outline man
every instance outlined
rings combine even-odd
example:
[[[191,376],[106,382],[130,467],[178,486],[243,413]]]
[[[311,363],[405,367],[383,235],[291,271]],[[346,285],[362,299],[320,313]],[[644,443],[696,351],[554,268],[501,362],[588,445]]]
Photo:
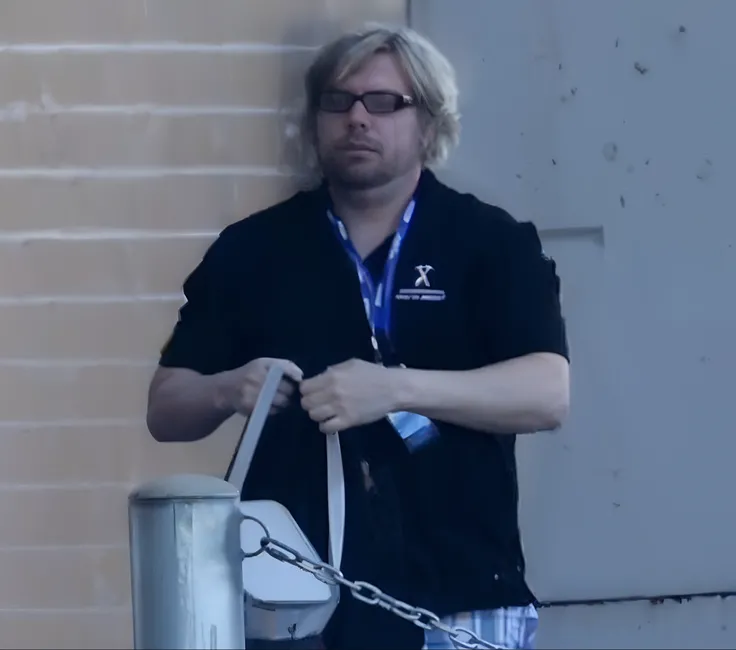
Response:
[[[236,411],[248,415],[270,364],[283,364],[286,375],[246,485],[247,498],[273,498],[286,505],[325,558],[324,433],[340,432],[346,473],[347,522],[343,570],[348,578],[372,582],[388,593],[434,611],[452,625],[462,624],[488,641],[511,648],[531,647],[536,621],[534,598],[524,580],[524,561],[518,529],[515,434],[556,428],[568,409],[568,354],[555,265],[543,252],[535,227],[439,182],[428,167],[443,162],[458,139],[457,91],[452,67],[434,47],[410,29],[376,28],[346,35],[323,49],[308,72],[302,138],[323,181],[317,189],[306,191],[226,228],[184,284],[187,300],[151,385],[148,421],[153,436],[160,441],[202,439]],[[445,633],[421,630],[391,614],[358,602],[345,593],[324,639],[328,648],[453,647]]]

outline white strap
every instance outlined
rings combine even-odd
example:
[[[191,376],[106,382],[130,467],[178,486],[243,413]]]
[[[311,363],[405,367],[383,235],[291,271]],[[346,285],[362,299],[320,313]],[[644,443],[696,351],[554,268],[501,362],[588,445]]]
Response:
[[[340,569],[343,550],[345,519],[345,487],[339,433],[326,435],[327,469],[327,498],[330,544],[330,552],[329,563],[336,568]]]
[[[224,480],[234,484],[241,492],[252,461],[265,423],[283,376],[283,369],[277,364],[273,364],[270,368],[251,414],[246,424],[233,460]],[[344,539],[345,517],[345,486],[339,434],[326,435],[328,520],[329,526],[329,563],[338,569],[341,563]]]

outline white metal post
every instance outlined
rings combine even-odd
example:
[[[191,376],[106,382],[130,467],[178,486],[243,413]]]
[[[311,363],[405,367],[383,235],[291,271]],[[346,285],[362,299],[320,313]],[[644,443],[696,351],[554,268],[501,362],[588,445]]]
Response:
[[[138,650],[245,650],[242,568],[242,554],[240,542],[240,525],[242,518],[238,508],[240,496],[233,485],[215,477],[200,475],[177,475],[148,483],[135,490],[129,497],[129,525],[134,634],[134,647]]]

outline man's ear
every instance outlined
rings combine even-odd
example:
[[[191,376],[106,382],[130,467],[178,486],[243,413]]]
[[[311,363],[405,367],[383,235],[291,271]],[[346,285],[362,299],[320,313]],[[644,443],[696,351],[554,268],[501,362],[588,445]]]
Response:
[[[436,138],[436,126],[428,116],[424,115],[421,119],[420,126],[420,140],[423,163],[431,157],[433,152],[431,152],[432,144]]]

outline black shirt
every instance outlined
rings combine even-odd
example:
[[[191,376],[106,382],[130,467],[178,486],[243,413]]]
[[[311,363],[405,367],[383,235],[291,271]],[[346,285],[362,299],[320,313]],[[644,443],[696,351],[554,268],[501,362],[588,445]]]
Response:
[[[517,517],[518,494],[513,435],[492,435],[437,421],[439,439],[412,455],[385,419],[341,434],[346,478],[346,532],[343,571],[351,579],[366,580],[393,595],[445,615],[456,612],[528,604],[535,599],[526,584]],[[308,378],[351,358],[374,360],[357,274],[326,216],[327,195],[324,187],[291,198],[226,228],[184,284],[187,302],[160,359],[163,366],[185,367],[207,374],[238,367],[257,357],[281,357],[295,362]],[[503,210],[452,190],[425,170],[416,191],[417,206],[397,264],[390,340],[397,359],[411,369],[466,370],[536,352],[568,353],[555,263],[544,255],[535,226],[516,221]],[[327,532],[324,439],[297,403],[268,422],[244,489],[243,497],[276,499],[288,508],[323,557],[327,556]],[[341,647],[422,647],[422,631],[388,613],[354,602],[346,592],[331,627],[334,644]],[[372,275],[380,275],[388,249],[388,240],[365,261]],[[368,461],[375,487],[366,490],[361,462]],[[418,268],[427,266],[429,287],[420,281]]]

